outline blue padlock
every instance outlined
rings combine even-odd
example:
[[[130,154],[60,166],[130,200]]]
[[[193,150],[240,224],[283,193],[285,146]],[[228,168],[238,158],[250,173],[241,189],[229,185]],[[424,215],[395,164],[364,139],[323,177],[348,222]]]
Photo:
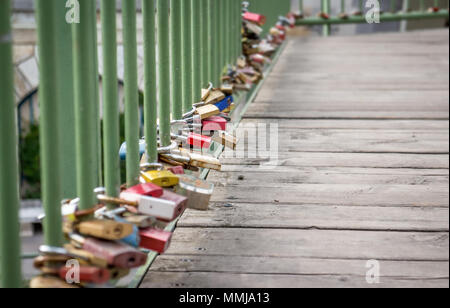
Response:
[[[119,152],[120,159],[124,161],[125,159],[126,161],[126,155],[127,151],[126,142],[124,142],[121,146]],[[146,144],[145,140],[141,139],[139,142],[139,150],[140,157],[141,159],[146,150]]]
[[[234,102],[233,97],[234,96],[227,96],[227,97],[215,105],[221,112],[229,107]]]
[[[141,239],[139,233],[139,228],[135,225],[133,225],[133,233],[127,237],[123,239],[120,240],[120,242],[127,244],[133,247],[138,248],[141,241]],[[115,219],[117,222],[126,223],[128,224],[129,222],[117,216],[116,215]]]

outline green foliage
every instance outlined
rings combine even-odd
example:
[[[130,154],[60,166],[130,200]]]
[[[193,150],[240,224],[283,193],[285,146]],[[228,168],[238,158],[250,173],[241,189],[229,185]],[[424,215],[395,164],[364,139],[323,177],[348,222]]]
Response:
[[[40,199],[40,162],[39,131],[39,127],[36,125],[30,125],[28,134],[21,138],[20,143],[20,159],[21,173],[25,182],[25,183],[21,188],[21,193],[23,198],[28,199]]]

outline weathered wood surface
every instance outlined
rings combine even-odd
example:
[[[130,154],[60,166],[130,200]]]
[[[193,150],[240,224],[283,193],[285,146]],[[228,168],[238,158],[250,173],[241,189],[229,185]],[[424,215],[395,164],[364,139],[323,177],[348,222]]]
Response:
[[[158,258],[143,282],[142,287],[449,287],[449,281],[449,76],[448,30],[347,37],[292,39],[253,105],[249,108],[241,127],[259,124],[278,124],[279,142],[278,164],[274,170],[263,166],[269,159],[254,157],[224,157],[222,172],[213,172],[208,179],[217,185],[209,211],[201,212],[188,210],[179,223],[170,249],[167,254]],[[380,284],[372,285],[366,283],[366,262],[373,259],[380,261]]]

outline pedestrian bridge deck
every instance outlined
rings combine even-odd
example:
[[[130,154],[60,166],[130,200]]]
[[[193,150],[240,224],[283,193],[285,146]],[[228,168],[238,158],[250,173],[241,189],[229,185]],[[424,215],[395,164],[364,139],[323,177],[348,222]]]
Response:
[[[292,38],[256,100],[248,110],[243,122],[279,123],[279,167],[269,171],[259,168],[260,159],[223,159],[223,173],[213,172],[209,178],[217,186],[209,212],[187,211],[179,223],[170,249],[166,255],[158,257],[140,287],[437,287],[449,287],[449,30],[431,31],[328,38]],[[379,260],[381,277],[379,286],[366,283],[367,260]]]

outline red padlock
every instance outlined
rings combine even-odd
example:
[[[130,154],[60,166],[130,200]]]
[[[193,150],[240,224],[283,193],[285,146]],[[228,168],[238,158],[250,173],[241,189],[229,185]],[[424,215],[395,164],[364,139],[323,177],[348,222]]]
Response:
[[[263,15],[255,13],[247,12],[245,12],[243,16],[243,19],[248,21],[256,23],[261,26],[263,26],[266,22],[266,17]]]
[[[222,117],[218,116],[212,116],[214,117],[210,117],[202,121],[202,127],[203,131],[211,131],[226,130],[227,120]]]
[[[276,27],[277,29],[281,31],[286,31],[286,29],[282,24],[278,23],[277,22]]]
[[[158,198],[162,196],[163,194],[163,189],[160,187],[152,183],[146,183],[144,184],[140,184],[127,189],[127,190],[123,191],[124,193],[128,193],[141,195],[153,197]]]
[[[190,133],[187,137],[187,144],[191,145],[198,148],[209,148],[211,145],[212,141],[210,137],[194,133]]]
[[[87,266],[80,266],[79,269],[79,274],[80,282],[98,284],[103,284],[107,283],[110,279],[110,272],[106,269],[101,268],[97,267]],[[72,269],[64,266],[59,270],[59,274],[60,278],[66,280],[66,274]]]
[[[180,175],[185,174],[184,168],[181,166],[176,166],[168,168],[168,172],[169,171],[176,175]]]
[[[435,13],[440,11],[440,8],[438,7],[430,7],[428,11],[431,13]]]
[[[329,19],[330,18],[329,14],[325,13],[326,12],[322,12],[317,15],[321,18],[325,19]]]
[[[172,217],[170,221],[176,218],[182,214],[186,210],[188,201],[186,197],[177,194],[173,192],[168,190],[164,190],[164,192],[160,199],[168,201],[173,203],[174,204],[174,208],[172,212],[171,211]]]
[[[154,251],[160,253],[164,253],[169,247],[172,236],[171,232],[155,229],[150,228],[148,229],[144,229],[139,232],[141,240],[140,247]]]

